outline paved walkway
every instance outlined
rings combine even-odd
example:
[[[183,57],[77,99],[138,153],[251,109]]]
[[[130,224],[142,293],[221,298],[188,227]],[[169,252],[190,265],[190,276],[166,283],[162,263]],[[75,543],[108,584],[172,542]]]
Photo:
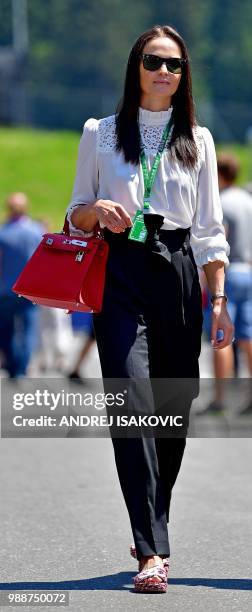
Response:
[[[185,457],[173,499],[170,534],[172,552],[169,591],[161,596],[136,594],[132,590],[132,579],[137,565],[128,555],[128,547],[131,542],[131,529],[118,482],[110,439],[64,439],[24,440],[2,439],[0,446],[0,457],[2,468],[0,476],[1,503],[0,518],[1,541],[0,556],[1,589],[66,589],[70,591],[70,611],[96,610],[119,610],[123,612],[134,610],[207,611],[250,612],[252,607],[251,580],[252,551],[251,534],[251,504],[252,500],[250,467],[252,459],[252,447],[249,439],[188,439]],[[30,607],[21,608],[27,610],[34,610]]]
[[[188,438],[186,453],[173,497],[170,530],[172,557],[168,592],[162,596],[135,594],[132,589],[132,578],[136,569],[136,562],[128,555],[128,547],[132,540],[129,520],[119,486],[110,439],[0,439],[0,459],[2,467],[0,474],[1,501],[0,506],[0,589],[65,590],[70,591],[70,612],[89,610],[101,611],[164,610],[183,612],[251,612],[252,606],[251,480],[252,444],[249,438],[210,438]],[[209,376],[211,348],[204,346],[201,361],[201,376]],[[97,352],[94,348],[86,372],[87,376],[99,376]],[[22,606],[22,610],[33,611],[33,607]],[[39,606],[39,610],[60,609]]]

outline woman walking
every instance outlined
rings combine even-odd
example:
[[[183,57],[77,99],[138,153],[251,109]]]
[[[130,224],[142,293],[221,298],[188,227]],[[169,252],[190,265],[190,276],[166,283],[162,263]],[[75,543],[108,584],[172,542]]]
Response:
[[[225,239],[218,189],[215,151],[212,137],[207,128],[199,127],[194,116],[189,59],[185,44],[179,33],[169,26],[155,26],[140,36],[132,48],[128,60],[123,98],[115,115],[98,120],[90,119],[85,123],[79,150],[77,170],[72,199],[67,211],[71,235],[88,235],[99,221],[110,247],[102,312],[93,316],[103,378],[168,379],[176,378],[199,379],[198,361],[201,345],[202,317],[201,295],[197,266],[204,268],[212,298],[212,346],[219,349],[232,343],[233,327],[227,312],[224,288],[224,266],[228,261],[229,247]],[[186,442],[185,437],[176,438],[146,437],[140,434],[138,438],[112,437],[118,475],[130,518],[134,540],[131,553],[139,562],[138,572],[134,579],[135,591],[166,592],[170,551],[167,526],[171,493],[179,471]],[[217,328],[223,329],[223,339],[217,343]]]

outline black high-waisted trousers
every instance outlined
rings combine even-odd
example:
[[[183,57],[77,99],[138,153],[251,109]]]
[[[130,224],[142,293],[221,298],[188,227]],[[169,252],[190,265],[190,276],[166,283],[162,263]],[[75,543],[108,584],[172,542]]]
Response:
[[[110,249],[107,268],[103,306],[102,312],[94,315],[94,324],[103,378],[132,378],[136,379],[165,378],[190,378],[198,380],[199,376],[198,360],[201,346],[202,318],[201,293],[197,268],[190,245],[190,229],[160,230],[160,217],[156,215],[147,215],[149,233],[147,241],[143,244],[128,240],[128,230],[116,235],[105,228],[105,238],[109,243]],[[186,437],[145,437],[140,432],[139,437],[112,437],[116,464],[121,487],[129,514],[138,560],[142,556],[155,555],[170,555],[167,523],[169,519],[171,492],[179,471],[186,443]],[[186,399],[191,406],[192,396]]]

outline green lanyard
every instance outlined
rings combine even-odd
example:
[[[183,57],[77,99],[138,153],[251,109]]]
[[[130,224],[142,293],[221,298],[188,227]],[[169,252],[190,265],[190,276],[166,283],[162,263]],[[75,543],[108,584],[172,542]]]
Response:
[[[144,150],[143,145],[141,145],[140,160],[142,168],[143,173],[144,185],[144,197],[143,210],[145,211],[149,210],[150,206],[150,200],[152,188],[155,180],[161,158],[171,128],[172,120],[171,118],[164,130],[158,149],[157,153],[150,171],[148,169],[146,156]]]

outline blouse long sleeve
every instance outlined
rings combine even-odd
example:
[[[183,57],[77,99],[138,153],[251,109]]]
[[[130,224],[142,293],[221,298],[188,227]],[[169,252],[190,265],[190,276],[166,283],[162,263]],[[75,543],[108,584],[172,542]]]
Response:
[[[92,203],[97,199],[98,185],[97,149],[97,138],[98,120],[91,118],[85,122],[79,146],[76,173],[71,200],[66,212],[69,224],[70,234],[87,235],[92,234],[92,232],[85,232],[77,228],[72,224],[71,217],[73,211],[75,207],[85,203]]]
[[[199,173],[197,203],[196,210],[193,218],[191,232],[191,243],[196,263],[200,268],[205,264],[212,261],[221,260],[227,265],[229,264],[228,256],[230,251],[229,243],[226,240],[224,227],[222,223],[223,216],[219,193],[216,156],[214,142],[210,131],[206,128],[201,128],[203,139],[202,164]]]

